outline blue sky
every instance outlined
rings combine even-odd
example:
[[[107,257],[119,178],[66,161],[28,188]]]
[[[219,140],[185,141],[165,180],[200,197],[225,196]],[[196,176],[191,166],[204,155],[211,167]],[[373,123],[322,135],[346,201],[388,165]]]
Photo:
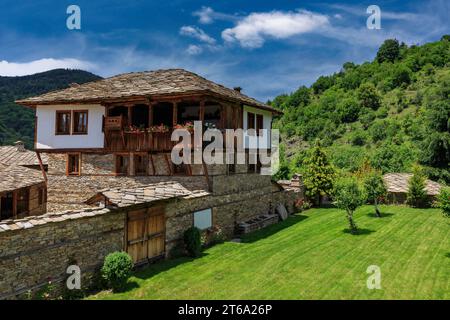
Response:
[[[276,1],[254,0],[209,1],[191,0],[150,1],[138,0],[52,0],[2,0],[0,4],[0,75],[19,75],[30,74],[58,67],[81,68],[105,77],[124,72],[179,67],[187,69],[230,87],[241,86],[244,93],[263,101],[282,93],[291,92],[301,85],[310,85],[318,76],[338,71],[344,62],[351,61],[358,63],[373,59],[380,44],[384,39],[394,37],[409,44],[419,44],[440,39],[441,35],[450,33],[450,1],[444,0],[393,1],[306,1],[280,0]],[[66,27],[67,7],[73,3],[81,8],[81,30],[70,30]],[[366,8],[372,4],[378,5],[381,10],[381,30],[369,30],[366,26],[367,17]]]

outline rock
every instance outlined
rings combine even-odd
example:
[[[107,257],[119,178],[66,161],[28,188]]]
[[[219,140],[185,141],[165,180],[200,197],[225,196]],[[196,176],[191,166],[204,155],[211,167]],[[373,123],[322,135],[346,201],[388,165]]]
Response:
[[[281,219],[282,220],[286,220],[288,216],[288,213],[284,205],[282,204],[278,204],[276,208],[276,212],[277,212]]]

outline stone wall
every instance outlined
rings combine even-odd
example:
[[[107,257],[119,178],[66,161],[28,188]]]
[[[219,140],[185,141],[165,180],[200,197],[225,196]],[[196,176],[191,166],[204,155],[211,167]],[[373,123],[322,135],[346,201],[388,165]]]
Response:
[[[34,185],[29,188],[29,215],[39,215],[45,213],[47,209],[46,202],[44,197],[41,204],[39,204],[39,194],[41,191],[46,189],[45,183],[41,183],[41,184]]]
[[[35,290],[44,285],[50,280],[55,283],[61,282],[65,277],[65,273],[69,264],[75,262],[81,269],[83,283],[103,261],[105,256],[111,252],[123,250],[124,246],[124,214],[120,212],[111,212],[107,209],[95,209],[86,211],[64,212],[56,214],[47,214],[42,216],[16,220],[12,223],[0,224],[0,299],[11,298],[24,293],[29,290]]]

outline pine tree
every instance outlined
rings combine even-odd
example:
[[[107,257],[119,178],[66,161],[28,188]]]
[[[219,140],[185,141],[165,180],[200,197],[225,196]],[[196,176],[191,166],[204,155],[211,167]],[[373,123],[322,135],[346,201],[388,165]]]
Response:
[[[310,197],[315,199],[317,204],[320,205],[322,196],[329,194],[332,190],[333,186],[333,182],[335,175],[335,171],[333,167],[330,163],[324,151],[321,147],[319,140],[317,140],[314,147],[312,148],[308,157],[304,160],[303,165],[305,169],[303,175],[306,194]]]
[[[426,178],[422,172],[422,170],[419,166],[415,166],[413,170],[413,176],[410,178],[408,187],[407,198],[407,204],[413,207],[423,207],[428,204],[428,200],[426,191],[425,186],[426,188]]]

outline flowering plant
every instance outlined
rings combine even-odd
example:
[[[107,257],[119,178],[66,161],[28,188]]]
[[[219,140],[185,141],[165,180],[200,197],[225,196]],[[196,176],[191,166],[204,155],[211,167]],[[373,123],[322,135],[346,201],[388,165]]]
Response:
[[[170,131],[170,129],[167,125],[161,124],[159,125],[152,126],[149,128],[149,132],[160,132],[165,133]]]
[[[191,130],[195,127],[194,126],[193,122],[189,121],[188,121],[183,124],[177,124],[173,127],[176,129],[184,129]]]

